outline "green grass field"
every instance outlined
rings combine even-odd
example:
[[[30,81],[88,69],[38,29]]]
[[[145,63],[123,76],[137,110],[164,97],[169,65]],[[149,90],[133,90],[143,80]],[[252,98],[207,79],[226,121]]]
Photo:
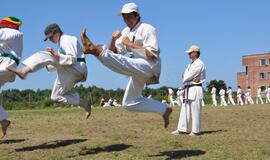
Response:
[[[270,159],[270,105],[255,105],[253,106],[217,108],[208,106],[203,108],[202,121],[203,134],[195,137],[191,136],[175,136],[170,133],[175,129],[178,122],[179,108],[174,108],[171,118],[171,123],[168,129],[164,129],[161,117],[155,114],[149,113],[141,113],[129,112],[122,108],[97,108],[93,109],[92,116],[88,121],[83,118],[84,113],[82,109],[73,108],[69,109],[32,110],[10,111],[9,113],[12,124],[8,131],[8,135],[4,139],[0,140],[0,159],[15,160],[21,159],[30,160],[53,159],[51,160],[74,159],[126,160],[133,159],[143,160],[148,159],[154,160],[159,159],[218,159],[237,159],[241,160],[245,159],[256,160],[265,159]]]

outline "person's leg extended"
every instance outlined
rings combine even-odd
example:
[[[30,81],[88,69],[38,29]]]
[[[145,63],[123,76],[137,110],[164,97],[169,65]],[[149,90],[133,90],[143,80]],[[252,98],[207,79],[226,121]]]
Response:
[[[29,72],[33,72],[41,69],[48,65],[52,65],[56,67],[57,67],[58,63],[58,60],[49,53],[50,52],[44,51],[40,51],[35,53],[22,62],[22,63],[24,66],[22,69],[18,70],[15,68],[6,68],[10,71],[13,72],[17,75],[22,79],[24,79]]]

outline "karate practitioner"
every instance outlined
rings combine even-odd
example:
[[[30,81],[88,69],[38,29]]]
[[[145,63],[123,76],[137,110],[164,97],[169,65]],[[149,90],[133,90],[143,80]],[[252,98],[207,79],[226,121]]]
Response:
[[[189,133],[190,136],[199,135],[201,131],[201,112],[203,95],[203,91],[202,84],[205,80],[205,66],[203,62],[199,59],[200,55],[200,49],[197,45],[192,45],[187,52],[189,56],[192,61],[188,66],[185,71],[183,75],[183,82],[185,86],[184,100],[184,104],[181,108],[181,110],[177,129],[171,133],[175,135],[183,134],[187,134],[188,132],[188,125],[190,117],[190,112],[191,110],[192,124],[192,130],[190,134]]]
[[[172,111],[172,108],[167,108],[165,104],[151,98],[146,98],[141,95],[145,84],[152,84],[159,83],[159,79],[161,66],[161,61],[159,55],[160,51],[155,28],[152,26],[141,21],[141,19],[137,5],[134,3],[126,3],[122,8],[120,14],[127,26],[122,32],[116,31],[113,33],[111,42],[108,49],[104,46],[96,46],[90,41],[86,35],[86,30],[85,28],[81,34],[81,39],[83,43],[83,49],[85,54],[91,54],[97,57],[98,60],[113,71],[131,77],[126,88],[122,104],[124,107],[130,111],[145,112],[155,112],[162,116],[164,121],[164,127],[167,128],[169,124],[169,117]],[[131,52],[134,58],[130,58],[122,55]]]
[[[173,98],[174,92],[171,88],[168,88],[169,98],[170,104],[169,105],[171,108],[175,106],[175,102]]]
[[[261,91],[262,93],[261,88],[262,87],[258,87],[257,91],[256,104],[259,104],[259,100],[260,100],[260,103],[263,104],[264,104],[263,99],[262,101]]]
[[[219,92],[220,96],[220,106],[227,106],[227,105],[225,98],[225,94],[226,92],[222,87]]]
[[[269,87],[265,90],[266,94],[266,103],[270,103],[270,86],[267,86]]]
[[[214,105],[216,107],[217,106],[216,93],[216,88],[214,84],[212,84],[211,87],[212,87],[211,91],[212,105]]]
[[[245,99],[246,97],[245,101],[245,105],[246,104],[250,103],[248,104],[254,104],[254,102],[251,96],[251,89],[249,85],[245,94]]]
[[[58,44],[59,48],[59,51],[54,51],[50,46],[44,51],[37,52],[22,62],[24,66],[21,70],[17,70],[14,68],[9,68],[9,70],[17,74],[20,78],[24,79],[28,73],[36,71],[46,67],[48,71],[57,71],[57,77],[54,84],[51,95],[51,99],[58,102],[63,102],[74,105],[78,105],[84,108],[86,112],[86,118],[89,118],[91,111],[91,104],[87,101],[81,100],[78,93],[71,93],[71,89],[73,88],[75,84],[85,81],[87,77],[87,69],[83,52],[81,50],[81,46],[78,41],[76,37],[64,34],[61,29],[57,24],[50,24],[45,28],[44,32],[46,37],[44,40],[45,42],[48,38],[52,42]]]
[[[227,92],[226,92],[228,96],[228,104],[232,104],[234,107],[235,103],[233,97],[232,93],[233,95],[232,89],[229,85]]]
[[[6,70],[7,67],[11,67],[15,68],[19,65],[19,61],[22,55],[23,45],[23,33],[19,30],[19,26],[23,23],[22,22],[21,20],[15,17],[7,17],[1,20],[0,21],[0,88],[7,82],[13,82],[15,79],[15,74]],[[6,134],[7,130],[11,122],[6,118],[8,118],[8,114],[7,113],[1,105],[0,107],[0,119],[2,134],[2,139]]]
[[[177,102],[179,106],[182,106],[183,104],[183,98],[184,92],[184,88],[180,88],[182,87],[178,88],[177,95]]]
[[[237,105],[239,105],[243,106],[242,94],[242,90],[240,86],[238,86],[237,93]]]

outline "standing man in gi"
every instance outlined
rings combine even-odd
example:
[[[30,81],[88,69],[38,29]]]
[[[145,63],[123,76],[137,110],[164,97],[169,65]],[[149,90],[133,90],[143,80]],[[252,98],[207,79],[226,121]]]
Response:
[[[262,87],[258,87],[257,91],[256,104],[259,104],[259,100],[260,100],[261,104],[264,104],[263,99],[262,101],[261,91],[262,93],[261,88]]]
[[[233,94],[232,89],[229,85],[227,92],[226,92],[228,95],[228,104],[232,104],[234,107],[235,103],[233,98]]]
[[[212,105],[214,105],[216,107],[217,106],[216,93],[217,92],[216,88],[214,84],[212,84],[211,87],[212,87],[211,91]]]
[[[243,106],[242,93],[242,91],[241,86],[238,86],[237,93],[237,105],[239,105]]]
[[[192,62],[189,64],[185,71],[183,75],[183,82],[185,86],[184,100],[184,104],[181,109],[178,125],[177,130],[176,130],[171,133],[176,135],[181,134],[187,134],[188,132],[189,114],[189,110],[191,111],[192,123],[192,130],[190,134],[188,134],[192,136],[197,135],[199,135],[201,131],[201,112],[203,95],[203,91],[202,84],[205,80],[205,68],[206,70],[204,63],[199,59],[200,55],[200,49],[197,45],[192,45],[187,52]]]
[[[21,70],[17,70],[13,68],[9,68],[9,70],[17,74],[20,78],[24,79],[29,72],[33,72],[41,69],[46,67],[48,71],[57,71],[57,77],[54,84],[51,95],[51,99],[58,102],[63,102],[74,105],[78,105],[84,108],[86,112],[86,118],[89,118],[91,111],[91,104],[87,101],[81,100],[78,93],[71,93],[71,89],[79,82],[85,81],[87,77],[87,68],[83,52],[79,43],[76,37],[64,34],[61,29],[57,24],[54,23],[49,25],[45,28],[44,33],[46,37],[44,40],[45,42],[48,38],[52,42],[59,45],[59,51],[54,51],[50,46],[44,51],[37,52],[22,62],[24,66]]]
[[[127,26],[122,32],[116,31],[113,33],[111,42],[108,49],[104,46],[96,46],[90,41],[86,35],[86,31],[85,28],[81,34],[81,38],[83,43],[83,49],[85,54],[91,54],[95,56],[106,66],[113,71],[130,77],[130,79],[126,88],[122,104],[127,109],[130,111],[145,112],[153,112],[157,113],[163,117],[165,129],[169,124],[169,117],[172,111],[172,108],[167,108],[165,104],[151,98],[142,97],[142,91],[145,84],[152,84],[159,83],[159,79],[161,67],[161,61],[159,56],[160,50],[156,33],[156,29],[152,26],[141,21],[140,13],[136,4],[134,3],[126,3],[122,8],[120,14],[123,18]],[[132,52],[134,58],[130,58],[123,55],[129,52]]]
[[[19,26],[22,24],[21,20],[15,17],[7,17],[1,20],[0,21],[0,73],[0,87],[1,87],[7,82],[13,82],[15,79],[15,74],[7,70],[8,66],[9,67],[17,68],[19,64],[19,61],[22,55],[23,45],[23,33],[19,30]],[[7,129],[10,124],[10,120],[7,120],[8,116],[7,112],[6,112],[2,106],[0,106],[0,120],[3,137],[6,135]]]
[[[222,87],[219,92],[220,96],[220,106],[227,106],[227,105],[225,98],[225,94],[226,92]]]

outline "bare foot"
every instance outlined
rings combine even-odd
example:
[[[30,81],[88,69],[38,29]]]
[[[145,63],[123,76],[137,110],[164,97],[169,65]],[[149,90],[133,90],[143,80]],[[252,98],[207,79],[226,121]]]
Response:
[[[100,56],[98,55],[100,54],[102,50],[98,47],[95,46],[87,36],[86,33],[86,28],[84,28],[81,33],[80,36],[81,40],[83,45],[82,50],[85,54],[92,54],[96,56]]]
[[[83,107],[86,113],[85,116],[87,120],[90,116],[91,114],[91,103],[87,101],[84,101],[80,103],[80,106]]]
[[[172,108],[166,108],[166,111],[163,116],[164,124],[164,128],[167,128],[169,124],[169,119],[170,115],[172,112]]]
[[[1,125],[2,131],[3,136],[0,138],[3,138],[6,134],[8,128],[10,124],[10,121],[5,119],[1,121]]]
[[[8,67],[10,68],[7,68],[7,70],[14,73],[22,79],[25,79],[25,74],[20,70],[19,70],[12,68]]]

